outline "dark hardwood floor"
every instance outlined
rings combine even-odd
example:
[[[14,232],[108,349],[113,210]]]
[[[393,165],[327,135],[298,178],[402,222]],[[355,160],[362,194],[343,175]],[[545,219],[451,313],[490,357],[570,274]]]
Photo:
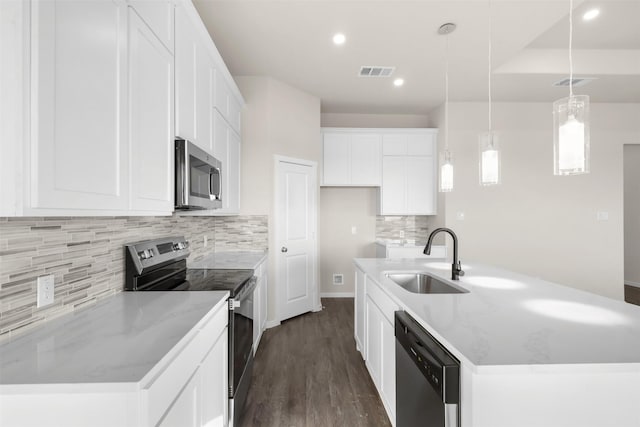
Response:
[[[244,415],[240,427],[265,426],[292,427],[339,426],[390,426],[385,410],[360,355],[356,350],[353,335],[353,298],[323,299],[324,309],[320,312],[306,314],[286,321],[280,326],[265,331],[255,359],[253,381],[244,410]]]

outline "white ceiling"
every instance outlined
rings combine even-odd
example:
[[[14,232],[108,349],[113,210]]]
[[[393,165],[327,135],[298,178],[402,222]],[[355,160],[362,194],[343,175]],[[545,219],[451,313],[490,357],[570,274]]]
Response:
[[[459,28],[449,36],[450,68],[450,101],[487,101],[489,23],[489,1],[461,0],[352,0],[193,0],[232,74],[271,76],[320,98],[323,112],[419,114],[428,112],[444,101],[445,37],[437,34],[438,27],[445,22],[455,22]],[[552,87],[553,83],[568,76],[568,0],[493,0],[492,5],[493,99],[497,101],[552,101],[567,95],[569,89]],[[598,78],[584,87],[574,89],[576,93],[590,95],[593,102],[640,102],[640,0],[623,0],[575,1],[574,18],[574,68],[576,75]],[[357,74],[361,65],[396,66],[393,78],[359,78]],[[597,6],[602,12],[594,21],[582,21],[582,13]],[[348,39],[343,46],[335,46],[331,39],[335,32],[343,32]],[[397,89],[391,83],[395,77],[404,77],[405,85]]]

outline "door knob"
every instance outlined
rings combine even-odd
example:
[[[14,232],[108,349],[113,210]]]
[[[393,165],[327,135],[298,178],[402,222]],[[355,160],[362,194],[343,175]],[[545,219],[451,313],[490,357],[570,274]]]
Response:
[[[283,246],[281,249],[281,252],[286,253],[288,250],[288,248]]]

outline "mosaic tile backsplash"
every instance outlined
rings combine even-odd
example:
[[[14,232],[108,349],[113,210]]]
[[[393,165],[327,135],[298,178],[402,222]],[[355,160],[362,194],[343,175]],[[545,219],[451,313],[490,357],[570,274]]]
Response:
[[[167,217],[0,218],[0,341],[24,331],[36,325],[121,291],[124,285],[124,244],[142,240],[173,235],[183,235],[191,244],[191,258],[197,259],[213,251],[219,252],[233,250],[268,250],[267,216],[201,217],[174,216]],[[36,277],[53,273],[55,280],[55,299],[53,304],[43,308],[36,308]],[[207,236],[207,247],[204,246],[204,236]]]
[[[376,239],[400,239],[413,240],[419,243],[426,242],[429,234],[429,216],[377,216],[376,221]],[[400,231],[404,231],[404,237],[400,237]]]

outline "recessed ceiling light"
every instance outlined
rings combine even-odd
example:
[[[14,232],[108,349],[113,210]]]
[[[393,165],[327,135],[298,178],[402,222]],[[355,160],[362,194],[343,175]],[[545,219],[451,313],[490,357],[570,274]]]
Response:
[[[397,87],[402,86],[404,84],[404,80],[402,78],[398,78],[394,80],[393,84]]]
[[[599,9],[592,9],[588,11],[583,15],[583,19],[586,21],[589,21],[595,18],[599,15],[600,11]]]
[[[333,36],[333,40],[334,44],[339,45],[341,45],[345,43],[346,39],[345,35],[341,33],[338,33]]]

